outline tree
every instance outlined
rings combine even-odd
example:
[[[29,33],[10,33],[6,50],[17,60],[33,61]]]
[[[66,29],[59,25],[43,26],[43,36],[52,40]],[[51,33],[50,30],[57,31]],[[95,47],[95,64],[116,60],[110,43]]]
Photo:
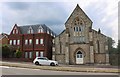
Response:
[[[7,58],[9,58],[10,54],[10,49],[8,45],[3,45],[2,48],[2,57]]]
[[[117,49],[119,55],[120,53],[120,40],[118,40],[118,44]]]
[[[22,56],[22,51],[21,53],[20,48],[18,48],[15,53],[16,57],[19,58]]]
[[[108,50],[110,54],[113,53],[115,53],[116,50],[113,46],[113,44],[116,42],[111,38],[109,36],[108,41]]]
[[[0,58],[2,58],[2,46],[0,44]]]
[[[120,40],[118,40],[118,44],[117,48],[118,54],[118,65],[120,65]]]
[[[108,48],[109,54],[110,64],[113,65],[118,65],[119,64],[118,61],[118,49],[113,47],[114,42],[115,44],[114,40],[111,39],[113,38],[108,38]]]
[[[15,47],[10,45],[9,47],[10,49],[10,56],[11,58],[15,58],[16,57],[15,52],[16,54],[16,48]]]

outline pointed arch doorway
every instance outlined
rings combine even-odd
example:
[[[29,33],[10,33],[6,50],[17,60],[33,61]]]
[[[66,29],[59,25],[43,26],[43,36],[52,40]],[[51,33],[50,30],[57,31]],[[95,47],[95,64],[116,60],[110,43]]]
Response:
[[[79,50],[76,54],[76,64],[83,64],[84,63],[83,59],[84,57],[82,52],[80,51]]]

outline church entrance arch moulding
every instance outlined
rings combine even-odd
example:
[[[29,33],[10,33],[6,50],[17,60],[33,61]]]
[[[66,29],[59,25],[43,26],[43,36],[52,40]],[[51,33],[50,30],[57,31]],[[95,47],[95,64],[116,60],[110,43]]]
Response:
[[[74,58],[75,56],[75,63],[78,64],[84,64],[85,53],[83,49],[79,48],[78,47],[75,51]]]

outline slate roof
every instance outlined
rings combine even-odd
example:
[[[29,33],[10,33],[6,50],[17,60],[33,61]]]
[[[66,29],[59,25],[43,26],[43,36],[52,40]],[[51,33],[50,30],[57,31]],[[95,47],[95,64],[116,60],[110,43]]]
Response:
[[[35,25],[30,25],[18,26],[19,30],[20,30],[21,34],[28,34],[28,31],[31,26],[33,30],[33,34],[38,33],[38,28],[41,26],[43,28],[43,32],[47,33],[47,29],[51,35],[51,33],[56,36],[56,34],[48,27],[44,24],[37,24]]]
[[[1,33],[0,36],[0,40],[5,37],[8,37],[8,35],[4,33]]]
[[[0,34],[0,38],[1,40],[3,36]]]

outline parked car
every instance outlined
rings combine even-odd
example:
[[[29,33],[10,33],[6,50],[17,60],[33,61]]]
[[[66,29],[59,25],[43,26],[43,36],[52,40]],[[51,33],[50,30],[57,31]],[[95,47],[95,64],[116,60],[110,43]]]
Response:
[[[50,60],[46,57],[36,57],[33,62],[35,65],[47,65],[54,66],[58,65],[58,62],[53,60]]]

